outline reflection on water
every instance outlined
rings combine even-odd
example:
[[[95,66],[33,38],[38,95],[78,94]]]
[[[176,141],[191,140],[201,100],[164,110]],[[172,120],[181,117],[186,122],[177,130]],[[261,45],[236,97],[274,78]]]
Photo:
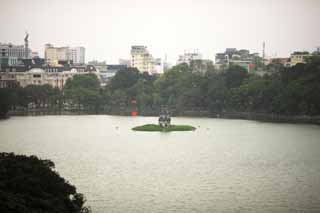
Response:
[[[0,121],[0,151],[13,152],[21,154],[35,155],[53,160],[59,173],[77,187],[78,191],[85,194],[94,212],[100,213],[109,212],[320,212],[320,127],[311,125],[275,124],[250,121],[196,118],[173,118],[173,124],[189,124],[199,128],[193,132],[174,132],[170,133],[148,132],[134,132],[130,129],[137,125],[157,122],[157,118],[151,117],[89,116],[43,116],[41,117],[14,117],[8,120]]]

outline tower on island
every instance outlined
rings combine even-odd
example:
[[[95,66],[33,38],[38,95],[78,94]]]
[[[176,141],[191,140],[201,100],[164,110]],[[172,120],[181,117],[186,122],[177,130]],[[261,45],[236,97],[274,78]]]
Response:
[[[160,109],[159,120],[159,126],[163,128],[167,128],[170,127],[171,123],[170,111],[169,111],[167,107],[163,107]]]

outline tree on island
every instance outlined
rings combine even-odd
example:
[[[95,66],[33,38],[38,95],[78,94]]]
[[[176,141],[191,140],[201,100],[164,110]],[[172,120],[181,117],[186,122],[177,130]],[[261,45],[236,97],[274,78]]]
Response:
[[[29,212],[54,213],[89,213],[90,209],[84,206],[85,200],[84,196],[76,191],[75,187],[71,185],[54,170],[54,163],[49,160],[41,160],[33,155],[29,157],[22,155],[16,155],[12,153],[0,153],[0,212],[8,212],[25,213]]]

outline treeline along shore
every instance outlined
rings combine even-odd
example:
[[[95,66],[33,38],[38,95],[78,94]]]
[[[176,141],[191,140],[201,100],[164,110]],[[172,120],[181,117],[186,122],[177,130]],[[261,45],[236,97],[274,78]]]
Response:
[[[67,80],[63,90],[46,85],[30,85],[26,87],[4,88],[0,89],[0,114],[2,118],[11,115],[42,115],[95,114],[128,115],[133,111],[137,111],[138,115],[151,116],[157,116],[162,105],[171,108],[173,116],[186,116],[246,119],[277,122],[311,123],[320,124],[320,56],[315,56],[308,59],[307,64],[298,64],[292,67],[284,67],[280,64],[271,64],[264,67],[265,74],[261,76],[254,73],[248,73],[244,68],[237,66],[231,66],[219,72],[210,66],[205,72],[194,71],[193,67],[186,64],[178,65],[161,75],[150,75],[146,73],[140,73],[136,68],[127,68],[120,71],[114,76],[106,86],[100,86],[99,80],[95,74],[79,75]]]
[[[236,119],[253,120],[266,122],[289,123],[304,123],[315,124],[320,125],[320,116],[294,115],[284,115],[265,113],[243,112],[231,112],[213,113],[209,111],[195,111],[190,110],[181,112],[174,111],[172,112],[173,116],[182,117],[202,117],[211,118],[232,119]],[[53,115],[106,115],[110,115],[131,116],[131,111],[127,110],[123,111],[117,110],[110,112],[96,112],[81,110],[71,110],[65,109],[60,111],[58,110],[47,108],[41,108],[39,109],[19,110],[15,110],[9,111],[7,116],[4,118],[9,118],[9,116],[30,116]],[[159,112],[156,110],[153,111],[141,112],[140,116],[158,116]]]

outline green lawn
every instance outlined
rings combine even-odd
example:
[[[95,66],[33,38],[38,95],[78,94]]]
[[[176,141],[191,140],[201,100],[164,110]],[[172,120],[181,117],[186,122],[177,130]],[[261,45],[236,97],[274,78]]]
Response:
[[[194,131],[196,128],[192,126],[186,125],[171,125],[171,126],[167,128],[163,128],[158,125],[154,124],[148,124],[140,126],[139,126],[132,128],[132,130],[139,131],[158,131],[163,132],[180,131]]]

